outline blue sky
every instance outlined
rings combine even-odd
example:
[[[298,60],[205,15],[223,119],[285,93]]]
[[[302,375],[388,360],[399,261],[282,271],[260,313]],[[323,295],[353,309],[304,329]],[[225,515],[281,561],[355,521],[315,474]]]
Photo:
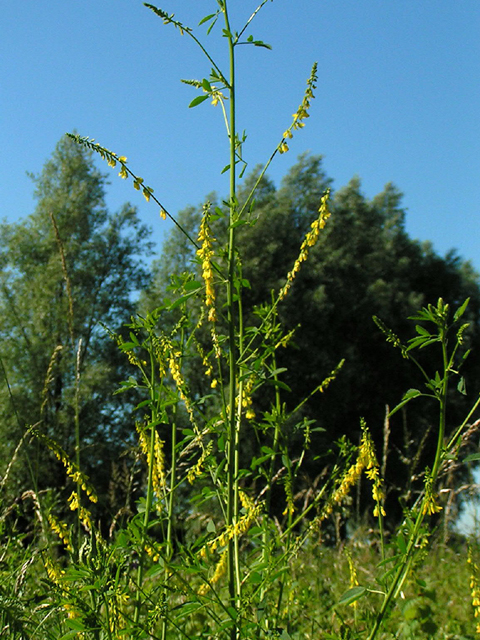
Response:
[[[371,198],[392,180],[404,194],[408,231],[413,237],[431,241],[441,254],[454,247],[480,270],[480,190],[480,2],[473,0],[275,0],[268,2],[251,25],[252,36],[272,44],[272,51],[251,47],[238,48],[238,127],[249,135],[243,151],[250,168],[265,160],[275,147],[302,98],[312,62],[319,61],[319,82],[308,125],[292,140],[289,153],[279,157],[268,174],[278,183],[303,150],[325,155],[324,167],[338,189],[356,175],[361,176],[364,193]],[[77,130],[129,159],[129,166],[149,184],[168,209],[173,213],[189,204],[199,204],[210,191],[227,192],[226,177],[219,174],[229,160],[220,109],[205,103],[194,109],[187,109],[196,91],[180,83],[180,78],[201,78],[209,74],[210,65],[189,39],[164,23],[137,0],[25,0],[3,2],[0,34],[0,216],[13,220],[33,212],[32,185],[25,172],[39,172],[61,136],[68,131]],[[128,200],[137,205],[143,219],[154,227],[157,243],[169,225],[159,219],[157,210],[105,165],[111,176],[107,202],[113,210]],[[216,0],[168,0],[158,5],[192,27],[216,8]],[[233,27],[239,29],[258,3],[247,0],[229,0]],[[225,42],[216,28],[208,38],[202,26],[197,32],[222,65],[225,61]]]

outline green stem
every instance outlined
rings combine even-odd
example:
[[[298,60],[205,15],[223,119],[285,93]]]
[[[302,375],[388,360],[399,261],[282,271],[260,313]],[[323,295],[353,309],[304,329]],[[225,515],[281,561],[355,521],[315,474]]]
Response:
[[[177,467],[177,422],[178,402],[174,405],[171,428],[171,458],[170,485],[168,499],[168,518],[166,542],[167,546],[164,579],[163,600],[166,608],[168,594],[167,583],[170,573],[170,569],[168,565],[173,555],[173,540],[174,500],[176,483]],[[166,640],[167,636],[168,621],[166,612],[162,620],[161,636],[162,640]],[[180,342],[183,348],[185,337],[185,329],[182,323]]]
[[[425,518],[425,514],[423,509],[424,501],[430,497],[424,494],[423,500],[419,503],[418,512],[413,530],[410,537],[404,556],[398,568],[393,581],[385,597],[368,640],[374,640],[381,626],[386,613],[391,603],[396,597],[405,579],[409,572],[413,558],[413,554],[416,547],[421,526]],[[434,484],[438,475],[442,460],[444,451],[444,439],[446,420],[446,407],[448,388],[448,366],[446,333],[441,327],[439,331],[439,336],[442,346],[442,350],[444,369],[444,376],[440,393],[438,399],[440,405],[439,420],[439,426],[436,451],[431,476],[432,485]]]
[[[142,527],[141,548],[139,552],[139,561],[137,573],[137,585],[134,616],[134,623],[138,625],[140,614],[140,600],[142,589],[145,553],[145,545],[148,529],[149,518],[153,500],[153,469],[155,458],[155,429],[157,413],[157,408],[155,402],[155,363],[153,355],[153,348],[150,351],[150,358],[151,378],[149,384],[150,398],[152,410],[151,416],[150,435],[150,441],[148,463],[148,476],[146,502]]]
[[[238,512],[238,478],[235,471],[238,448],[237,421],[235,406],[237,379],[237,352],[235,331],[236,327],[235,308],[235,228],[234,223],[236,219],[236,181],[235,154],[236,150],[235,97],[235,64],[234,45],[228,15],[226,0],[223,5],[224,16],[229,48],[230,76],[229,80],[230,114],[229,139],[230,149],[230,195],[229,204],[230,210],[228,248],[227,305],[229,356],[229,379],[228,452],[227,509],[227,527],[234,528]],[[233,537],[228,544],[228,582],[230,606],[238,613],[238,593],[236,581],[236,577],[238,566],[238,556],[235,551],[237,544]],[[231,640],[240,638],[239,628],[236,621],[230,632]]]

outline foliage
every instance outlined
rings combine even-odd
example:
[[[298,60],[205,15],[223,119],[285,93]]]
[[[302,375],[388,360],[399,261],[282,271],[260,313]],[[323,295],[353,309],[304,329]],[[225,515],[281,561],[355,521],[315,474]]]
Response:
[[[453,253],[441,258],[427,245],[411,239],[405,229],[405,212],[402,207],[402,195],[391,183],[369,202],[362,193],[360,181],[356,178],[333,194],[331,205],[333,215],[309,255],[307,268],[300,272],[290,293],[278,307],[278,315],[287,332],[296,331],[288,345],[278,352],[278,365],[287,368],[281,377],[292,391],[283,398],[291,409],[334,368],[340,358],[345,358],[346,365],[328,394],[312,396],[302,408],[320,427],[311,437],[315,451],[329,451],[331,441],[341,434],[358,443],[360,435],[358,415],[364,416],[379,448],[385,447],[388,463],[385,470],[389,488],[389,520],[397,523],[403,514],[397,500],[421,489],[421,483],[411,481],[435,451],[435,438],[429,426],[434,418],[431,405],[405,408],[385,424],[386,405],[395,406],[415,375],[405,359],[395,359],[372,320],[372,315],[380,316],[396,333],[403,334],[409,329],[406,318],[424,304],[435,303],[440,296],[456,307],[469,297],[470,303],[466,312],[470,326],[465,337],[470,347],[477,349],[480,345],[480,291],[478,277],[468,262],[463,262]],[[268,300],[272,290],[279,291],[295,259],[304,236],[315,217],[321,195],[332,184],[322,167],[322,157],[303,154],[284,178],[279,189],[264,175],[257,186],[254,208],[238,231],[236,245],[241,257],[242,276],[250,285],[243,290],[242,307],[247,322],[255,323],[255,310]],[[168,236],[161,256],[154,266],[153,282],[142,295],[141,309],[152,310],[160,298],[171,296],[171,275],[184,273],[195,252],[177,226]],[[464,373],[468,395],[452,398],[449,419],[452,429],[467,408],[480,373],[477,361],[466,362]],[[199,230],[202,209],[191,207],[179,214],[178,221],[192,236]],[[186,363],[190,383],[195,392],[206,393],[207,386],[196,359]],[[305,462],[304,470],[313,482],[323,471],[327,462],[325,455]],[[261,173],[261,168],[256,168],[238,189],[238,201],[244,203]],[[224,217],[212,222],[212,230],[220,245],[226,239]],[[426,351],[422,355],[422,363],[437,367],[436,356]],[[212,207],[223,208],[218,199],[211,194]],[[459,487],[467,478],[460,473],[455,481]],[[299,456],[303,441],[299,438],[294,454]],[[163,313],[161,322],[172,323],[172,317]]]
[[[129,319],[135,309],[131,294],[146,285],[148,275],[141,260],[149,252],[148,230],[141,225],[134,207],[128,204],[115,214],[107,212],[104,198],[105,176],[95,168],[91,154],[65,137],[61,140],[39,176],[35,177],[37,207],[34,213],[22,221],[2,224],[0,231],[1,278],[0,291],[2,358],[1,410],[2,440],[8,444],[2,452],[3,469],[28,426],[35,424],[42,433],[55,440],[71,456],[76,448],[76,420],[80,429],[82,466],[105,490],[112,461],[122,442],[130,438],[127,413],[128,404],[123,412],[111,402],[111,386],[124,377],[125,365],[100,322],[117,329]],[[31,446],[25,442],[18,454],[25,465],[14,468],[17,485],[14,493],[18,496],[32,482],[24,477],[28,466],[38,489],[46,488],[57,474],[59,469],[45,463],[43,454],[36,444]]]
[[[278,278],[278,271],[266,273],[266,300],[256,301],[241,248],[253,227],[255,194],[266,202],[274,193],[264,175],[275,154],[288,152],[288,141],[305,123],[315,87],[317,70],[314,64],[302,102],[267,163],[241,190],[237,186],[237,169],[244,166],[236,123],[236,54],[238,45],[269,46],[245,33],[267,0],[263,0],[238,33],[231,28],[226,0],[217,0],[217,10],[200,21],[210,33],[219,19],[229,56],[228,74],[212,58],[194,31],[161,9],[147,5],[164,22],[195,41],[212,66],[208,77],[188,83],[202,92],[189,106],[197,106],[209,99],[221,108],[228,135],[230,191],[224,207],[205,202],[194,237],[185,229],[195,263],[191,272],[175,274],[168,296],[156,308],[131,318],[124,331],[109,329],[109,334],[130,366],[117,392],[120,397],[135,393],[137,453],[147,471],[144,492],[135,501],[131,491],[108,527],[98,525],[92,509],[98,498],[80,455],[80,358],[68,370],[74,405],[75,458],[39,421],[27,431],[57,460],[72,489],[67,505],[77,520],[68,523],[57,506],[35,488],[28,493],[37,525],[32,542],[22,538],[15,508],[1,506],[1,536],[6,550],[0,569],[16,600],[0,592],[2,631],[10,637],[76,638],[98,640],[118,638],[282,638],[321,637],[333,639],[419,638],[451,633],[468,635],[480,605],[478,553],[472,546],[465,561],[464,588],[469,588],[473,606],[457,624],[445,623],[437,606],[436,585],[419,577],[426,566],[436,514],[444,508],[441,475],[461,467],[466,443],[479,424],[471,422],[480,404],[480,395],[452,429],[446,418],[454,382],[460,395],[465,391],[464,364],[468,361],[469,299],[453,307],[440,297],[411,316],[416,334],[406,341],[380,317],[375,320],[384,336],[419,373],[421,384],[411,384],[389,416],[396,417],[406,406],[427,401],[432,405],[434,448],[428,464],[420,470],[417,493],[406,495],[400,525],[393,531],[385,530],[387,482],[367,421],[358,415],[358,446],[342,437],[318,453],[312,446],[320,424],[308,416],[315,397],[321,406],[344,370],[344,360],[334,360],[301,394],[287,383],[305,373],[300,364],[286,375],[294,358],[279,355],[294,340],[294,332],[282,325],[282,309],[299,303],[295,296],[309,266],[329,285],[329,269],[314,257],[329,234],[339,233],[329,260],[343,264],[342,281],[349,282],[348,240],[354,240],[355,254],[375,263],[374,230],[383,232],[385,245],[393,236],[405,240],[395,191],[390,188],[374,204],[365,202],[355,182],[335,196],[334,205],[318,159],[313,161],[325,191],[298,167],[293,170],[298,198],[277,208],[286,238],[270,255],[292,252],[282,280],[269,283],[267,277]],[[336,522],[362,478],[373,502],[373,526],[335,552],[324,550],[319,541],[328,522]],[[65,342],[75,343],[74,283],[68,268],[68,253],[53,215],[63,293]],[[147,197],[162,206],[145,182],[127,167],[126,159],[89,139],[71,134],[80,147],[96,152]],[[308,459],[330,454],[322,474],[306,487],[302,476]],[[193,385],[196,366],[208,383]],[[301,206],[315,208],[314,218],[304,218]],[[368,292],[362,273],[355,273],[364,295]],[[32,551],[26,561],[22,555],[23,543]],[[363,229],[361,235],[350,232],[357,225]],[[332,224],[332,215],[347,224]],[[51,388],[48,371],[45,396]],[[324,290],[334,300],[335,290]],[[10,466],[0,486],[4,489]]]

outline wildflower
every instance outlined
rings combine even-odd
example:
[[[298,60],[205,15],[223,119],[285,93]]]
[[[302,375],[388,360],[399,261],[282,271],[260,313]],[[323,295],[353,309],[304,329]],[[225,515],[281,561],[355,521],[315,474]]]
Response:
[[[163,448],[164,442],[159,436],[157,431],[155,431],[154,440],[154,456],[155,462],[152,477],[153,487],[158,499],[162,494],[162,492],[166,485],[165,462],[165,457]],[[157,510],[161,511],[161,503],[159,499],[156,504]]]
[[[206,583],[200,586],[198,593],[200,595],[206,595],[211,587],[219,581],[222,576],[226,573],[228,556],[227,551],[223,551],[217,564],[212,578],[209,583]]]
[[[433,478],[429,469],[427,469],[425,479],[425,494],[422,506],[422,511],[423,515],[433,515],[438,512],[442,510],[441,506],[437,504],[437,495],[433,489]]]
[[[212,85],[212,89],[211,98],[212,98],[211,103],[213,106],[217,106],[219,102],[223,102],[223,100],[227,100],[228,98],[221,91],[217,90],[215,86]]]
[[[283,512],[283,515],[287,515],[289,516],[293,515],[295,509],[292,488],[292,480],[290,475],[287,475],[285,482],[285,490],[287,506]]]
[[[54,516],[50,514],[48,517],[48,520],[51,528],[58,536],[68,551],[72,551],[73,550],[70,539],[70,532],[66,523],[60,521]]]
[[[150,198],[153,193],[153,189],[150,187],[145,186],[142,191],[145,198],[148,203],[150,200]]]
[[[350,577],[350,588],[353,588],[359,586],[357,571],[355,565],[354,565],[352,556],[349,549],[346,546],[344,549],[345,556],[346,555],[349,567]],[[349,605],[357,609],[358,604],[356,600]]]
[[[65,572],[54,565],[50,557],[46,556],[44,560],[44,566],[47,572],[48,578],[53,582],[58,585],[62,576]]]
[[[252,405],[252,398],[251,396],[254,384],[254,378],[252,375],[247,381],[243,388],[242,407],[245,411],[245,417],[249,420],[253,420],[256,415]]]
[[[79,470],[75,463],[71,461],[65,451],[51,438],[31,427],[31,433],[44,442],[50,450],[64,466],[67,474],[74,482],[80,485],[92,502],[97,502],[97,498],[94,487],[89,481],[88,476]]]
[[[210,454],[213,448],[213,442],[209,442],[203,451],[196,465],[189,470],[187,476],[188,481],[193,485],[194,480],[202,474],[203,468],[204,463]]]
[[[235,537],[239,537],[245,534],[249,529],[252,523],[261,511],[261,505],[257,504],[241,490],[239,490],[239,498],[245,513],[235,524],[227,526],[221,534],[206,544],[200,551],[200,555],[205,558],[207,554],[207,549],[211,552],[226,545],[229,541]]]
[[[288,274],[286,283],[279,293],[279,298],[280,300],[284,299],[293,281],[301,267],[302,263],[306,261],[308,257],[309,249],[315,245],[318,240],[320,232],[325,226],[327,220],[331,214],[328,208],[329,190],[327,190],[321,199],[321,203],[319,209],[319,216],[311,225],[311,229],[307,234],[301,246],[299,255],[292,269]]]
[[[201,260],[202,268],[202,277],[205,283],[205,302],[206,306],[209,310],[208,315],[208,319],[211,323],[216,321],[215,306],[215,295],[213,283],[213,270],[211,261],[214,254],[212,247],[214,240],[209,225],[209,221],[210,203],[206,203],[198,237],[198,242],[201,243],[201,248],[197,250],[197,254]]]
[[[162,220],[166,220],[166,213],[164,209],[162,207],[160,210],[160,217]]]
[[[378,517],[379,515],[386,516],[382,503],[385,497],[382,486],[382,481],[379,474],[379,465],[376,456],[373,441],[362,417],[362,438],[360,450],[360,457],[362,457],[366,471],[366,476],[373,482],[372,492],[372,496],[376,504],[374,511],[374,516]]]
[[[474,608],[474,614],[475,618],[480,618],[480,591],[479,568],[477,564],[473,558],[473,554],[472,549],[469,545],[467,562],[471,565],[470,588],[471,592],[472,604]],[[477,622],[476,629],[477,633],[480,633],[480,622]]]
[[[287,152],[289,148],[285,141],[287,139],[293,138],[292,129],[298,130],[305,126],[304,120],[309,117],[308,111],[311,105],[311,101],[314,97],[313,91],[316,87],[317,75],[317,63],[314,63],[309,79],[307,81],[307,87],[302,102],[295,113],[292,115],[293,119],[293,123],[283,134],[283,138],[278,148],[279,152],[283,153]]]
[[[133,185],[136,190],[140,190],[142,188],[143,178],[136,176],[138,177],[134,177],[134,181]]]

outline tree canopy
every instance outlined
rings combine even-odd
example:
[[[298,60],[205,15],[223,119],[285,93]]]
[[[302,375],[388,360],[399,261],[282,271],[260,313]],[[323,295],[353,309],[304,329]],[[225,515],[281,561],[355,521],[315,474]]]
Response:
[[[117,213],[109,213],[105,203],[106,176],[95,167],[91,153],[64,136],[39,175],[33,177],[37,205],[33,214],[18,222],[2,222],[0,229],[0,287],[2,380],[0,386],[2,440],[8,445],[3,448],[2,469],[7,464],[16,445],[29,427],[36,424],[39,432],[53,439],[74,459],[76,419],[79,425],[82,466],[101,485],[111,473],[109,467],[131,432],[131,405],[123,410],[120,400],[113,402],[112,395],[126,371],[123,358],[101,323],[117,331],[135,312],[134,294],[147,285],[148,277],[145,261],[151,250],[150,232],[140,221],[135,208],[127,203]],[[15,466],[19,489],[25,486],[24,475],[29,465],[40,487],[61,482],[63,471],[55,479],[55,465],[46,462],[48,455],[45,448],[37,442],[19,451],[25,464]]]
[[[453,250],[444,257],[439,256],[428,242],[422,243],[409,237],[405,229],[405,211],[402,206],[402,193],[392,184],[387,184],[383,191],[370,200],[363,195],[360,179],[356,177],[333,194],[332,215],[288,295],[278,308],[278,313],[287,330],[299,328],[289,346],[279,358],[279,367],[288,367],[282,378],[291,390],[289,403],[293,407],[321,383],[344,357],[345,365],[326,393],[314,395],[302,410],[317,422],[318,431],[312,441],[318,458],[307,469],[311,481],[322,472],[325,461],[321,453],[331,449],[334,441],[345,435],[357,444],[360,436],[360,417],[365,418],[381,452],[385,443],[386,471],[390,486],[410,486],[420,459],[411,453],[420,449],[423,457],[434,445],[434,437],[428,438],[430,419],[428,408],[413,405],[393,417],[389,425],[385,425],[386,406],[393,408],[408,389],[418,383],[415,372],[389,344],[371,318],[377,316],[398,335],[408,339],[412,330],[407,318],[424,305],[436,302],[439,296],[456,308],[469,296],[467,319],[472,324],[467,337],[471,347],[480,347],[479,319],[480,305],[479,277],[469,262],[462,261]],[[253,310],[271,298],[271,291],[279,291],[296,259],[303,239],[317,213],[321,195],[332,183],[323,169],[321,156],[304,154],[282,180],[278,189],[267,176],[261,180],[249,224],[240,227],[237,242],[243,276],[251,284],[244,292],[243,304],[254,323]],[[161,257],[154,265],[152,286],[143,295],[142,308],[152,308],[166,295],[171,273],[181,274],[195,253],[176,227],[166,240]],[[178,221],[192,236],[197,232],[201,218],[201,208],[190,207],[179,214]],[[478,387],[479,367],[473,359],[465,366],[467,389]],[[239,192],[239,204],[245,201],[259,174],[259,169],[248,176]],[[220,246],[226,233],[223,217],[211,226]],[[201,388],[202,383],[192,365],[192,384]],[[453,430],[457,416],[454,404],[449,419]],[[212,207],[223,207],[217,197],[211,194]]]

